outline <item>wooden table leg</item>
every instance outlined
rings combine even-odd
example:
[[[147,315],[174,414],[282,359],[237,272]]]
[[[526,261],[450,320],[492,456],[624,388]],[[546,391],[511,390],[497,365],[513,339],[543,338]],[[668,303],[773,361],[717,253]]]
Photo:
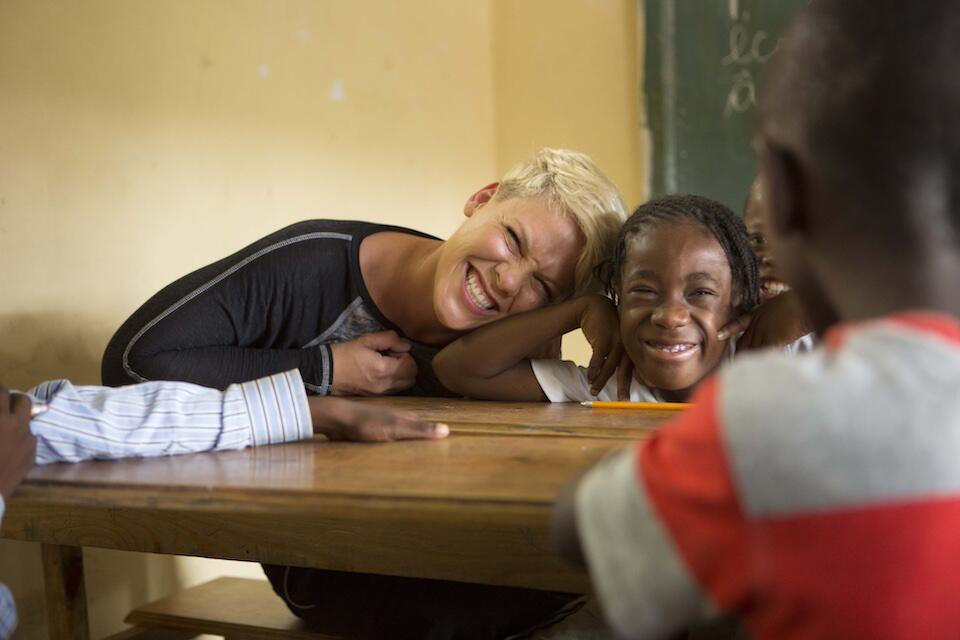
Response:
[[[89,640],[89,630],[83,568],[82,547],[48,544],[42,544],[42,557],[50,640]]]

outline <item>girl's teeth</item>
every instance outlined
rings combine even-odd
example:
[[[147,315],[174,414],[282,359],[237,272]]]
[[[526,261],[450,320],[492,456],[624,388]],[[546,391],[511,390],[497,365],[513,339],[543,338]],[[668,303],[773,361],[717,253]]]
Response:
[[[691,344],[679,344],[677,345],[654,345],[656,349],[663,351],[671,353],[679,353],[688,350],[694,346]]]

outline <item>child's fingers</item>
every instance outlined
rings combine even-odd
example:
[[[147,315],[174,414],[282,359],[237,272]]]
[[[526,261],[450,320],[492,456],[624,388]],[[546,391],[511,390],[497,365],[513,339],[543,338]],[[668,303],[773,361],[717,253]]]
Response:
[[[753,314],[749,313],[744,313],[731,320],[718,331],[717,336],[719,340],[724,341],[729,339],[747,330],[753,319]]]
[[[595,395],[599,394],[606,384],[616,371],[620,361],[621,348],[618,346],[613,351],[605,360],[599,368],[594,378],[590,380],[591,386],[591,393]]]
[[[604,362],[605,356],[599,349],[594,348],[587,370],[587,377],[588,383],[592,384]]]
[[[403,417],[398,417],[388,428],[389,440],[429,439],[440,439],[449,436],[449,426],[444,423],[435,423]]]
[[[630,393],[633,377],[633,363],[628,354],[624,353],[621,358],[620,366],[618,368],[618,378],[617,393],[619,401],[628,401],[630,398]]]

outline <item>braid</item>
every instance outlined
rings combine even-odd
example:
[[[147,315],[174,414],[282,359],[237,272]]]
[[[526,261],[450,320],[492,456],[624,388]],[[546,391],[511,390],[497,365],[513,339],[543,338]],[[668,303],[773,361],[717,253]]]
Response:
[[[649,226],[662,222],[689,222],[701,226],[712,234],[724,250],[731,271],[734,293],[741,297],[741,311],[750,311],[757,307],[760,302],[758,261],[749,241],[748,233],[742,220],[723,204],[701,196],[691,195],[668,195],[651,200],[637,208],[621,228],[613,257],[601,265],[599,273],[609,295],[616,301],[619,295],[618,286],[621,271],[626,257],[627,241],[636,234],[641,233]]]

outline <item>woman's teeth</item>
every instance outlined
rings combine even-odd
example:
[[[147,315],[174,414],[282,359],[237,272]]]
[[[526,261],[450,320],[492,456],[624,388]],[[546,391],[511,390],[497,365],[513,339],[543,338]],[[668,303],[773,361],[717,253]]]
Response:
[[[475,272],[471,270],[466,279],[468,293],[475,304],[483,309],[490,310],[494,308],[494,303],[485,293],[479,283]]]

